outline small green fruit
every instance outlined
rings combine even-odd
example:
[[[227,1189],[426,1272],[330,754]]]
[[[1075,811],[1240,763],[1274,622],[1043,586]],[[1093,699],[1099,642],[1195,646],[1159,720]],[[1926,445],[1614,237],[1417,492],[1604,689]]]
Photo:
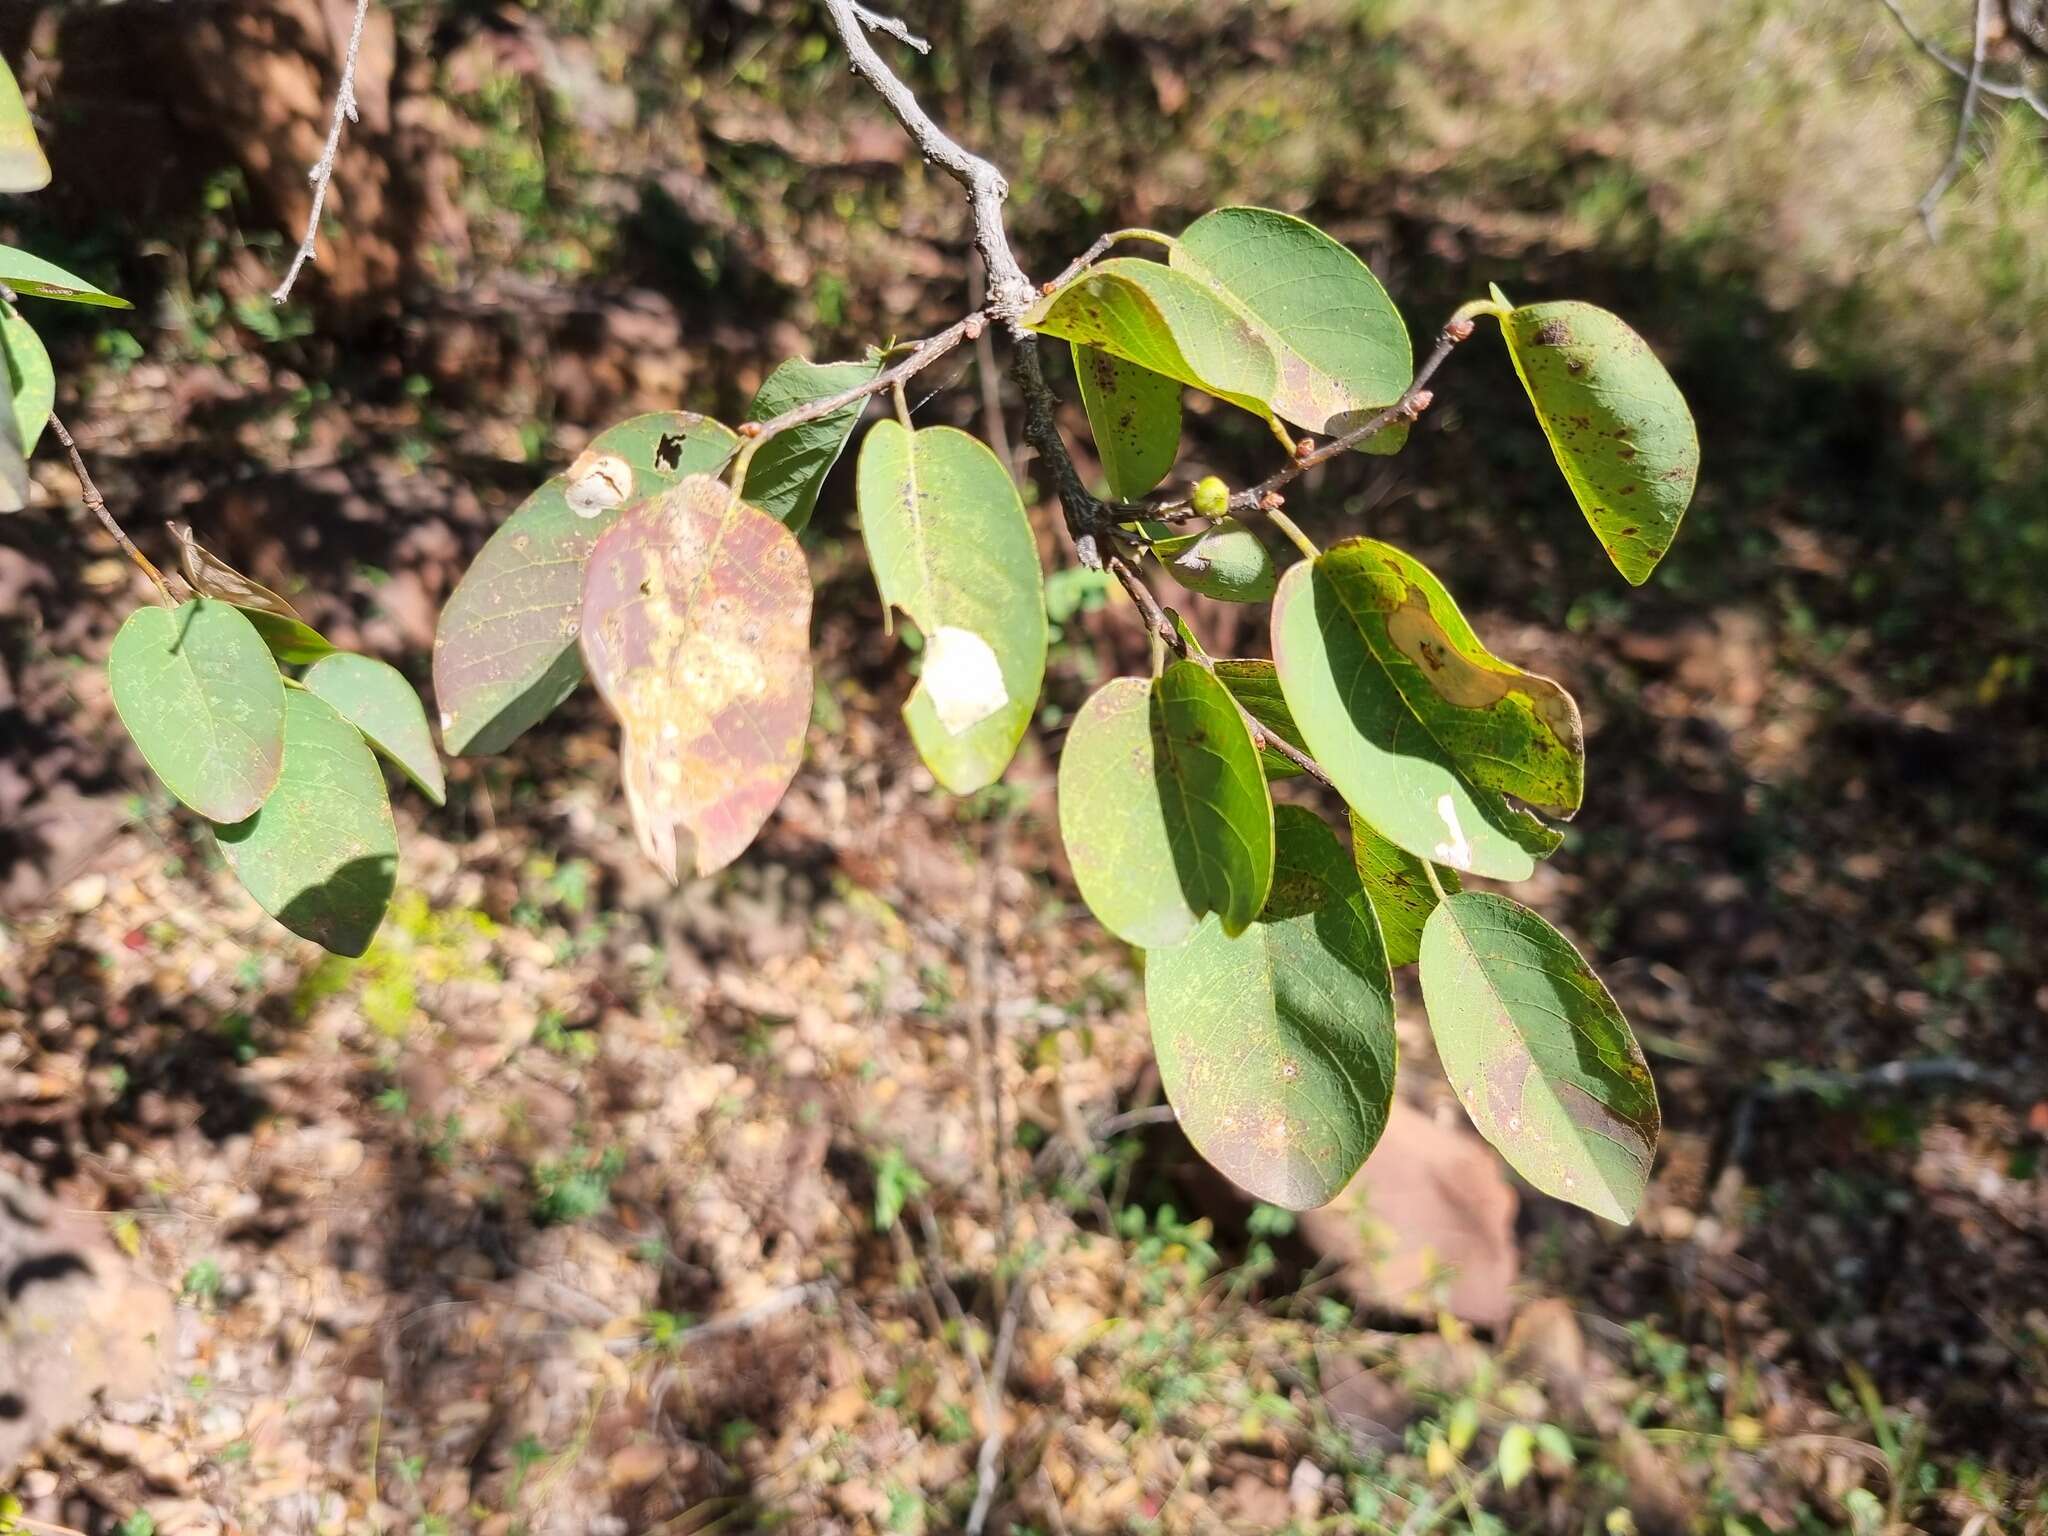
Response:
[[[1194,487],[1190,499],[1193,510],[1203,516],[1214,519],[1224,517],[1228,510],[1229,488],[1221,478],[1213,475],[1202,478]]]

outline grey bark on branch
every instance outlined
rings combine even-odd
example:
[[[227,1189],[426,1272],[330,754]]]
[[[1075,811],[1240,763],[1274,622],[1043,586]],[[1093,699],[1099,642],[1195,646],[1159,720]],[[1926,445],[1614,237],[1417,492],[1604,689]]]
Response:
[[[368,0],[356,0],[351,30],[347,41],[329,129],[320,157],[308,173],[313,192],[305,229],[300,243],[281,282],[271,295],[275,305],[285,304],[304,265],[314,257],[325,199],[331,182],[344,123],[360,120],[354,82],[368,10]]]

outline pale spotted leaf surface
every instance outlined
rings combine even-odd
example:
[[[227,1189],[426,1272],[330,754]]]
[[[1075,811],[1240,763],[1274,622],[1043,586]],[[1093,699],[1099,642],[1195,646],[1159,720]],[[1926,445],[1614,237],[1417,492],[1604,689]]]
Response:
[[[665,412],[631,418],[598,435],[568,471],[549,479],[506,520],[485,544],[442,609],[434,644],[433,673],[444,747],[459,756],[497,753],[558,706],[583,678],[578,643],[585,562],[592,548],[626,504],[665,491],[686,475],[716,472],[738,447],[738,437],[718,422],[691,413]]]
[[[1374,914],[1337,839],[1319,817],[1302,807],[1282,806],[1275,811],[1276,864],[1271,893],[1258,920],[1234,938],[1212,916],[1185,944],[1146,955],[1146,1003],[1161,1080],[1188,1138],[1205,1159],[1256,1198],[1297,1210],[1333,1200],[1355,1174],[1385,1129],[1396,1073],[1392,979]]]
[[[1039,300],[1022,318],[1027,328],[1099,350],[1270,419],[1278,371],[1273,351],[1252,321],[1206,282],[1163,264],[1127,258],[1115,258],[1099,263],[1056,292]]]
[[[1132,500],[1153,490],[1171,471],[1178,456],[1182,425],[1181,386],[1177,381],[1078,342],[1071,347],[1078,388],[1111,498]]]
[[[235,607],[202,598],[171,608],[150,605],[133,611],[117,634],[108,661],[113,700],[124,725],[152,769],[176,798],[199,814],[217,822],[237,822],[258,808],[279,781],[285,746],[285,689],[275,661],[246,617]]]
[[[1349,249],[1304,220],[1269,209],[1239,206],[1214,210],[1195,221],[1173,245],[1171,264],[1211,283],[1248,314],[1275,354],[1278,372],[1271,404],[1277,416],[1316,434],[1339,435],[1400,398],[1413,375],[1410,342],[1400,314],[1373,272]],[[1408,430],[1404,422],[1383,430],[1361,445],[1365,452],[1392,453],[1404,444]]]
[[[1448,1079],[1477,1129],[1536,1189],[1614,1221],[1627,1222],[1639,1206],[1651,1169],[1661,1122],[1655,1089],[1640,1047],[1610,994],[1568,940],[1530,909],[1495,893],[1465,892],[1451,895],[1428,918],[1420,946],[1420,980],[1433,1036]]]
[[[1397,967],[1417,962],[1423,927],[1439,901],[1423,862],[1388,841],[1353,811],[1349,817],[1354,864],[1364,891],[1379,920],[1390,964]],[[1463,889],[1457,871],[1439,865],[1436,878],[1451,894]]]
[[[13,306],[0,301],[0,350],[4,350],[7,379],[14,421],[24,457],[33,452],[53,410],[55,395],[55,374],[47,350],[35,331]]]
[[[362,735],[321,698],[295,689],[285,698],[283,772],[263,806],[247,819],[214,828],[214,836],[230,868],[263,909],[292,931],[339,955],[362,955],[378,928],[395,886],[397,843],[384,777]]]
[[[312,663],[333,652],[333,646],[304,620],[284,597],[233,567],[199,543],[189,525],[171,521],[165,525],[179,548],[181,572],[196,593],[240,608],[278,660],[293,665]]]
[[[902,712],[918,753],[940,785],[957,794],[970,793],[1000,779],[1036,711],[1048,643],[1042,574],[1034,536],[1014,482],[991,450],[970,435],[944,426],[913,431],[886,419],[869,429],[858,462],[857,492],[863,537],[882,600],[914,621],[928,645],[918,683]]]
[[[32,192],[47,186],[51,178],[51,168],[41,147],[19,86],[5,59],[0,59],[0,193],[10,194]]]
[[[719,480],[700,474],[622,514],[587,558],[580,640],[592,679],[620,722],[622,776],[641,850],[671,882],[715,872],[745,851],[780,800],[800,764],[813,698],[809,637],[811,586],[804,554],[786,526],[740,500]]]
[[[323,699],[437,806],[446,803],[444,774],[420,698],[401,672],[376,658],[336,652],[316,661],[300,679],[306,690]]]
[[[1373,643],[1385,631],[1387,592],[1383,563],[1357,539],[1334,546],[1314,561],[1291,566],[1281,580],[1272,616],[1276,668],[1290,712],[1310,751],[1349,806],[1385,837],[1414,856],[1491,878],[1520,881],[1533,872],[1536,859],[1555,851],[1561,836],[1495,789],[1474,780],[1410,707]]]
[[[1585,302],[1563,301],[1524,306],[1498,315],[1511,357],[1561,469],[1587,519],[1617,569],[1634,585],[1646,581],[1673,542],[1697,483],[1701,454],[1694,422],[1680,390],[1643,338],[1613,313]]]
[[[1205,915],[1215,913],[1224,932],[1238,934],[1258,915],[1273,880],[1273,810],[1256,749],[1227,689],[1196,661],[1169,664],[1159,679],[1117,678],[1094,693],[1077,715],[1062,752],[1057,784],[1061,834],[1077,886],[1098,921],[1123,940],[1152,950],[1185,942]]]
[[[757,450],[748,467],[743,493],[747,501],[799,533],[808,525],[825,478],[842,453],[868,402],[864,396],[821,418],[777,433]],[[748,410],[748,421],[761,422],[868,382],[879,370],[879,361],[814,363],[800,357],[782,361],[762,384]]]

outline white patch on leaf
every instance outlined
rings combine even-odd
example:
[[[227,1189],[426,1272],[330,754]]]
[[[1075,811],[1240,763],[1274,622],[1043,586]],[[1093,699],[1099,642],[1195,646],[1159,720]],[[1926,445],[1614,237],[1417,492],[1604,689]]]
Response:
[[[943,728],[955,736],[999,712],[1010,700],[997,656],[980,635],[957,627],[941,626],[928,638],[921,683]]]
[[[1471,871],[1472,849],[1460,825],[1452,795],[1446,792],[1437,799],[1436,810],[1449,832],[1449,838],[1437,844],[1434,850],[1435,861],[1466,871]]]
[[[632,496],[634,477],[630,464],[618,456],[586,450],[568,470],[565,498],[571,509],[580,517],[588,518],[625,503]]]

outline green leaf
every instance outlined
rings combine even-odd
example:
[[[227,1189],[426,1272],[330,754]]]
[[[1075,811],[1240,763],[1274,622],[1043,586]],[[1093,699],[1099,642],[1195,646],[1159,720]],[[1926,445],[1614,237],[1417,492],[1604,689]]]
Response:
[[[780,432],[759,447],[748,466],[743,491],[747,503],[786,525],[794,534],[806,528],[825,478],[841,454],[868,402],[863,396],[824,417]],[[750,406],[747,419],[758,423],[871,381],[880,369],[879,361],[842,362],[819,364],[793,357],[782,362],[762,384]]]
[[[395,886],[396,834],[383,776],[362,736],[323,700],[305,691],[293,690],[285,701],[283,772],[274,790],[254,816],[213,830],[226,861],[258,904],[287,928],[337,954],[355,956],[367,950]]]
[[[332,653],[315,662],[300,679],[305,689],[329,704],[339,716],[360,731],[370,745],[389,760],[437,806],[445,804],[445,780],[421,699],[400,671],[380,660],[348,653]]]
[[[181,569],[188,583],[197,594],[231,604],[243,611],[278,661],[293,665],[308,664],[334,652],[334,646],[304,621],[285,598],[236,569],[198,543],[190,525],[170,521],[166,526],[180,550]]]
[[[35,191],[47,186],[51,178],[50,166],[40,145],[17,82],[5,59],[0,57],[0,193],[22,193]]]
[[[1153,490],[1171,471],[1178,457],[1182,422],[1180,383],[1125,361],[1115,355],[1077,343],[1072,345],[1073,362],[1082,401],[1111,498],[1130,501]]]
[[[1096,265],[1056,292],[1039,300],[1022,318],[1028,329],[1094,348],[1271,419],[1269,404],[1276,388],[1277,366],[1272,349],[1249,319],[1205,282],[1161,263],[1115,257]]]
[[[1286,704],[1274,663],[1260,658],[1218,660],[1214,664],[1215,675],[1267,733],[1306,754],[1308,750]],[[1290,759],[1268,749],[1261,752],[1266,778],[1275,780],[1296,776],[1302,772]]]
[[[117,712],[151,768],[181,802],[214,822],[239,821],[261,805],[279,781],[285,745],[285,690],[276,664],[247,618],[237,608],[201,598],[172,609],[148,605],[131,614],[116,636],[109,658],[110,683]]]
[[[1614,313],[1583,302],[1563,301],[1519,307],[1499,317],[1510,354],[1561,469],[1587,519],[1618,570],[1634,585],[1646,581],[1673,541],[1696,485],[1700,455],[1695,425],[1681,391],[1644,340]]]
[[[1428,919],[1421,943],[1420,983],[1439,1055],[1454,1090],[1480,1133],[1538,1190],[1618,1222],[1629,1221],[1645,1191],[1660,1125],[1655,1089],[1641,1051],[1610,994],[1567,940],[1529,908],[1493,893],[1466,892],[1449,896]]]
[[[1172,533],[1166,524],[1146,523],[1147,532],[1158,530],[1150,546],[1172,578],[1190,590],[1223,601],[1248,603],[1269,601],[1277,585],[1277,572],[1268,549],[1253,531],[1234,518],[1225,517],[1200,532]]]
[[[1390,569],[1373,540],[1347,540],[1312,561],[1291,566],[1282,579],[1272,612],[1275,661],[1286,701],[1310,750],[1348,804],[1385,837],[1415,856],[1492,878],[1520,881],[1533,872],[1535,858],[1553,852],[1561,837],[1478,778],[1429,731],[1411,707],[1383,654],[1408,659],[1389,639],[1389,615],[1413,593]]]
[[[1009,472],[983,443],[957,429],[936,427],[913,432],[890,419],[871,427],[859,456],[857,494],[864,541],[884,604],[906,613],[923,635],[922,673],[902,712],[920,755],[940,784],[957,795],[971,793],[1001,777],[1035,711],[1044,671],[1047,633],[1039,555],[1025,510]]]
[[[55,394],[55,374],[48,354],[38,335],[13,306],[0,302],[0,349],[4,349],[7,378],[15,423],[24,455],[32,453],[53,410]]]
[[[106,293],[54,264],[32,254],[10,246],[0,245],[0,283],[22,295],[60,300],[96,306],[128,309],[134,307],[125,299]]]
[[[1423,927],[1439,901],[1422,861],[1388,841],[1353,811],[1349,817],[1354,864],[1364,891],[1377,916],[1386,943],[1390,965],[1400,967],[1418,960]],[[1463,889],[1457,871],[1439,867],[1438,880],[1450,894]]]
[[[1579,808],[1583,797],[1584,737],[1576,704],[1556,682],[1504,663],[1485,649],[1442,584],[1426,567],[1391,545],[1359,537],[1334,546],[1326,558],[1348,598],[1360,632],[1412,712],[1473,783],[1514,796],[1554,815],[1569,816]]]
[[[548,480],[514,512],[483,547],[442,610],[435,640],[434,675],[444,747],[459,756],[498,753],[562,702],[584,675],[577,641],[582,605],[584,563],[596,541],[627,504],[668,489],[685,475],[715,472],[730,458],[740,440],[724,425],[690,412],[664,412],[629,418],[596,437],[569,470]]]
[[[1176,661],[1157,679],[1117,678],[1096,692],[1077,715],[1063,750],[1057,779],[1061,835],[1081,894],[1100,922],[1120,939],[1145,948],[1165,948],[1185,941],[1205,914],[1217,913],[1226,932],[1237,935],[1259,914],[1273,879],[1272,806],[1251,738],[1226,689],[1198,662]]]
[[[1276,391],[1269,398],[1274,413],[1302,429],[1337,436],[1402,397],[1414,370],[1409,339],[1400,314],[1371,270],[1350,250],[1302,219],[1264,208],[1228,207],[1205,214],[1184,232],[1172,247],[1171,264],[1216,286],[1250,316],[1278,360]],[[1406,423],[1381,431],[1361,446],[1368,452],[1392,453],[1406,440]]]
[[[713,873],[743,853],[785,792],[800,763],[814,699],[809,646],[811,589],[807,560],[784,524],[740,500],[716,477],[689,476],[672,491],[629,508],[597,543],[587,562],[581,629],[583,654],[599,690],[621,722],[622,777],[641,849],[669,880]]]
[[[1511,1492],[1524,1481],[1533,1469],[1534,1433],[1527,1424],[1516,1423],[1509,1426],[1501,1435],[1496,1462],[1502,1487]]]
[[[1205,1159],[1258,1199],[1297,1210],[1324,1204],[1341,1192],[1379,1139],[1389,1114],[1396,1064],[1392,982],[1378,928],[1349,862],[1322,820],[1299,806],[1280,806],[1275,813],[1277,856],[1272,891],[1260,918],[1235,939],[1210,917],[1186,944],[1146,955],[1146,1000],[1162,1083],[1190,1140]]]

